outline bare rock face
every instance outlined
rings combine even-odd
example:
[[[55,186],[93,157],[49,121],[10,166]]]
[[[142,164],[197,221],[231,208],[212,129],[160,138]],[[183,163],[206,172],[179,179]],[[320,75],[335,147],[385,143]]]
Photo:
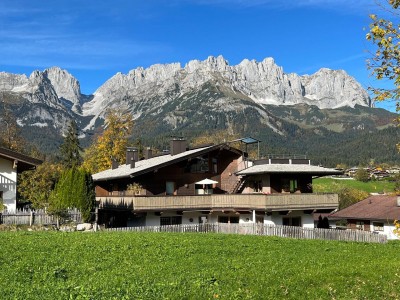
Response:
[[[148,68],[139,68],[132,70],[127,74],[117,73],[96,90],[89,102],[85,100],[91,98],[81,94],[79,82],[68,72],[57,67],[53,67],[42,71],[35,71],[29,76],[0,72],[0,90],[25,99],[34,104],[26,118],[20,119],[20,124],[37,124],[37,126],[46,126],[51,119],[54,127],[63,129],[68,119],[82,117],[84,129],[94,129],[97,118],[103,118],[108,108],[123,108],[137,119],[143,116],[157,116],[158,120],[175,127],[179,124],[192,121],[187,117],[177,116],[175,112],[191,111],[191,115],[200,115],[199,107],[217,114],[234,115],[249,108],[257,111],[260,122],[279,132],[267,110],[266,105],[290,105],[303,104],[314,105],[320,108],[337,108],[345,106],[353,107],[357,105],[370,106],[370,99],[367,93],[356,80],[341,70],[322,69],[312,75],[300,76],[296,74],[286,74],[280,66],[276,65],[272,58],[267,58],[260,62],[245,59],[237,65],[231,67],[222,56],[214,57],[210,56],[205,61],[191,60],[183,67],[178,63],[153,65]]]
[[[72,106],[72,110],[76,112],[78,111],[81,103],[81,98],[80,85],[78,81],[70,74],[68,72],[57,67],[51,67],[53,68],[46,69],[43,73],[44,75],[49,81],[53,87],[58,97],[59,98],[70,103]]]
[[[356,105],[369,106],[371,105],[370,99],[367,93],[356,80],[348,75],[345,71],[341,70],[334,71],[329,69],[324,68],[310,76],[302,76],[302,82],[305,92],[304,99],[304,103],[318,106],[320,108],[335,108],[347,106],[352,107]]]
[[[86,128],[90,128],[98,117],[103,115],[106,108],[112,106],[125,107],[137,117],[148,112],[148,106],[154,110],[185,95],[203,89],[206,84],[213,86],[236,98],[240,98],[246,101],[250,99],[256,104],[291,105],[304,103],[322,108],[336,108],[345,106],[354,107],[355,105],[370,106],[370,99],[367,93],[358,82],[344,71],[323,69],[310,76],[300,76],[296,74],[286,74],[281,67],[277,66],[272,58],[266,58],[262,62],[252,61],[246,59],[236,66],[230,66],[222,56],[210,57],[203,61],[195,60],[189,62],[182,68],[179,63],[160,65],[154,65],[146,69],[140,68],[131,71],[126,75],[119,73],[110,79],[95,92],[92,100],[83,105],[83,116],[95,116]]]
[[[13,74],[4,72],[0,72],[0,90],[3,91],[11,91],[28,85],[28,81],[29,81],[26,75],[24,74],[21,75],[17,74]]]
[[[3,72],[0,73],[0,89],[3,98],[6,94],[9,99],[19,99],[19,103],[26,102],[25,104],[14,106],[17,121],[20,126],[33,126],[42,128],[51,126],[61,133],[63,132],[71,117],[70,111],[74,104],[66,105],[68,103],[64,97],[68,94],[64,91],[72,90],[73,86],[70,82],[64,80],[69,74],[58,68],[53,68],[45,71],[33,71],[29,77],[25,75],[12,74]],[[65,74],[64,79],[56,73]],[[64,90],[59,86],[71,86],[70,88],[66,87]],[[62,94],[59,96],[57,92],[58,91]],[[13,103],[9,103],[11,106]]]
[[[72,108],[73,112],[79,110],[81,100],[82,96],[80,92],[80,86],[78,81],[70,74],[68,72],[57,67],[53,67],[42,71],[37,71],[32,72],[29,78],[25,75],[12,74],[3,72],[0,72],[0,90],[20,95],[31,102],[45,104],[54,108],[61,108],[65,106]]]

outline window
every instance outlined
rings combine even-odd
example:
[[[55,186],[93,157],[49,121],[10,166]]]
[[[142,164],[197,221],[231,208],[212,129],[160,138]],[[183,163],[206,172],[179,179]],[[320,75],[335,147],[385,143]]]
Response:
[[[264,222],[264,217],[262,216],[256,216],[256,223],[259,224],[263,224]]]
[[[293,193],[297,191],[297,180],[295,179],[291,179],[290,182],[290,193]]]
[[[221,223],[239,223],[239,217],[231,216],[218,216],[218,222]]]
[[[109,195],[116,196],[117,196],[121,193],[119,193],[119,188],[118,184],[114,183],[115,184],[110,184],[109,191]]]
[[[282,178],[282,188],[283,192],[287,192],[294,193],[297,191],[298,186],[297,179]]]
[[[356,229],[360,230],[364,230],[364,222],[362,221],[357,221],[356,224]]]
[[[166,195],[174,195],[175,193],[175,184],[176,183],[167,181],[166,184]]]
[[[262,181],[254,181],[253,186],[254,184],[254,191],[255,193],[259,193],[262,192]]]
[[[207,216],[199,216],[199,224],[203,224],[209,222],[207,220]]]
[[[168,217],[160,217],[160,225],[177,225],[182,224],[182,216],[172,216]]]
[[[384,231],[384,224],[380,222],[373,222],[373,227],[374,231]]]
[[[282,220],[282,224],[285,226],[292,226],[301,227],[301,217],[283,217]]]
[[[209,170],[208,157],[206,156],[204,157],[199,157],[192,159],[191,163],[190,164],[190,172],[193,173],[202,173],[209,172]]]
[[[219,173],[218,172],[218,162],[217,158],[212,158],[213,172],[215,174]]]

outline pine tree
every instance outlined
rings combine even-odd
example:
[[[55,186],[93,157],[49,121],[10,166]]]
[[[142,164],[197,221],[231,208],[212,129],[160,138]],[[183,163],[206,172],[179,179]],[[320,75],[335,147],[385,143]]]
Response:
[[[80,153],[82,150],[80,146],[78,135],[78,129],[76,124],[74,120],[71,120],[64,138],[63,144],[60,147],[60,152],[62,157],[62,161],[65,167],[70,168],[78,166],[82,163],[82,158]]]

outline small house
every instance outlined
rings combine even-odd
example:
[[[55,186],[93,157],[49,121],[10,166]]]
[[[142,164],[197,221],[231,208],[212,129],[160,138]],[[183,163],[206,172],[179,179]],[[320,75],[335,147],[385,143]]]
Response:
[[[400,219],[400,196],[380,195],[375,195],[367,198],[348,207],[334,213],[329,217],[333,219],[342,219],[347,221],[347,228],[353,230],[358,230],[369,231],[381,234],[386,234],[389,239],[397,239],[396,235],[393,234],[394,226],[394,221]]]
[[[15,211],[17,204],[17,174],[21,173],[21,172],[35,168],[38,165],[42,163],[42,161],[17,152],[4,148],[0,148],[0,196],[7,211]]]

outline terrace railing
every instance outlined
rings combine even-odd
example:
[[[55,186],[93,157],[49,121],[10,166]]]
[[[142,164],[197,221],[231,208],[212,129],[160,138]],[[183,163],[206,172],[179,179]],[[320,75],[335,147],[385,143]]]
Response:
[[[161,210],[172,210],[219,209],[223,208],[240,209],[275,210],[306,209],[334,209],[338,207],[338,194],[332,194],[304,193],[302,194],[224,194],[201,195],[193,196],[139,196],[123,197],[119,196],[103,197],[97,197],[99,208],[128,208],[136,211]]]
[[[151,232],[167,232],[184,233],[188,232],[205,233],[243,234],[248,235],[253,235],[274,236],[299,239],[330,240],[356,242],[379,243],[387,243],[387,236],[383,234],[377,234],[363,231],[314,228],[308,228],[289,226],[258,224],[231,224],[219,223],[209,224],[204,224],[171,225],[157,226],[130,227],[110,228],[104,230],[111,231]]]

